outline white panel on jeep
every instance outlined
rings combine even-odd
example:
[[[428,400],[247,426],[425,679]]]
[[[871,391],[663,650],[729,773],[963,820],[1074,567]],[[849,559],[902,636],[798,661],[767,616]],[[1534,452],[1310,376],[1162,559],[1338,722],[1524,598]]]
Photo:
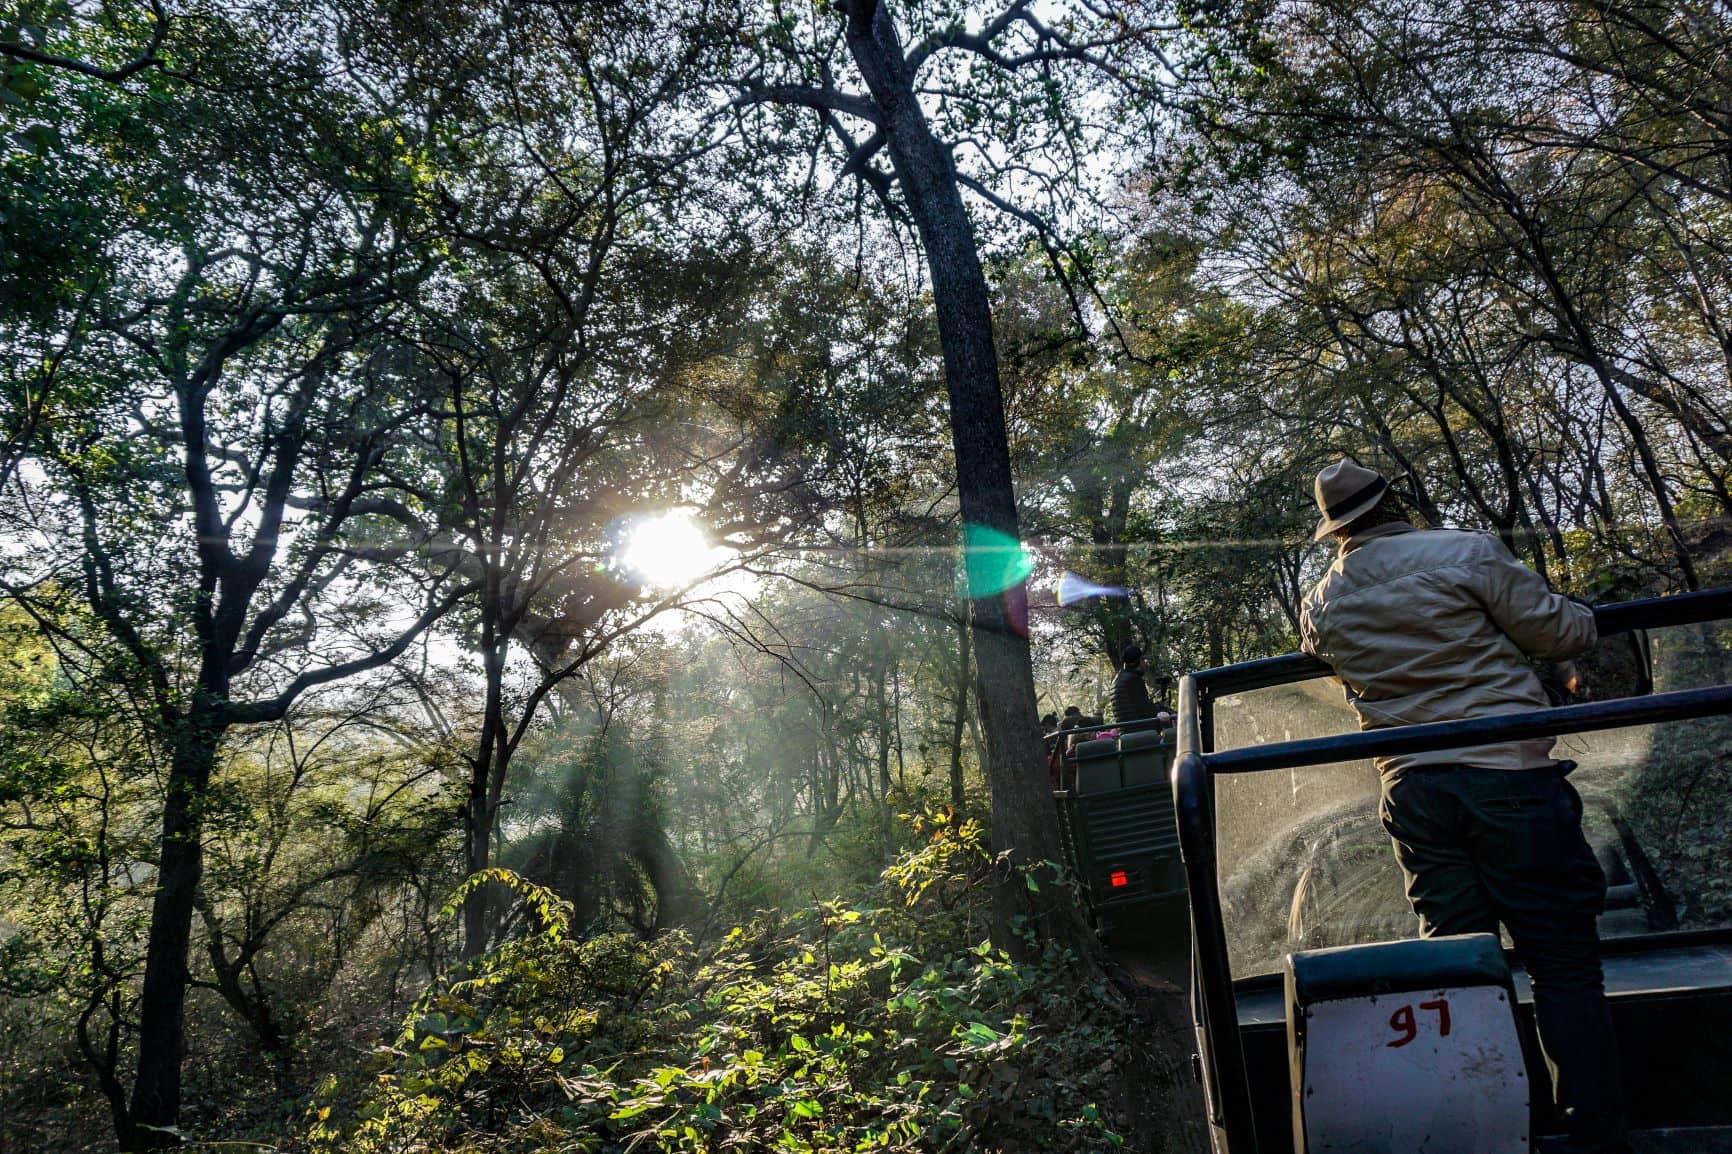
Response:
[[[1523,1154],[1530,1150],[1529,1084],[1515,1018],[1513,987],[1495,936],[1466,936],[1302,952],[1290,956],[1287,970],[1289,1043],[1296,1152],[1303,1154]]]

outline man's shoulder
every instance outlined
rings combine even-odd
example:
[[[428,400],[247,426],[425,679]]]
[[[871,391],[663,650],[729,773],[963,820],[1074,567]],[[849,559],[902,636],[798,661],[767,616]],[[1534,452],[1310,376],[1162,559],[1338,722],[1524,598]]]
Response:
[[[1474,564],[1496,556],[1500,546],[1496,538],[1476,531],[1452,529],[1427,529],[1377,538],[1338,558],[1311,589],[1305,600],[1307,607],[1319,606],[1328,601],[1408,576],[1449,566]]]
[[[1372,544],[1389,544],[1415,558],[1435,559],[1442,564],[1458,559],[1464,561],[1477,560],[1492,556],[1501,548],[1497,538],[1479,531],[1445,528],[1424,530],[1385,539]],[[1378,552],[1386,553],[1395,551],[1386,549]]]

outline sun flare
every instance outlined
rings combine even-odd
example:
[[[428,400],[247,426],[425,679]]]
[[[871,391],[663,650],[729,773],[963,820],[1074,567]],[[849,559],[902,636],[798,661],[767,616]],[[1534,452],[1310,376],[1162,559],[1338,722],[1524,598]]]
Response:
[[[721,551],[711,543],[704,530],[687,512],[673,511],[639,521],[632,527],[619,552],[617,562],[620,568],[649,586],[660,588],[674,588],[695,582],[717,566],[717,556]]]

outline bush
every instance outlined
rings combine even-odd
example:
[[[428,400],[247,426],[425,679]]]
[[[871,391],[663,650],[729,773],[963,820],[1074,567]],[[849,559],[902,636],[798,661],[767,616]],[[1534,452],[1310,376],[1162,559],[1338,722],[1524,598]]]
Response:
[[[525,904],[532,930],[488,956],[470,975],[429,989],[392,1044],[377,1050],[371,1079],[326,1082],[298,1142],[313,1151],[585,1151],[1099,1149],[1123,1144],[1101,1103],[1114,1096],[1114,1066],[1125,1066],[1125,1011],[1101,982],[1078,982],[1074,960],[1053,954],[1027,965],[970,937],[981,924],[992,869],[978,824],[938,813],[918,819],[922,845],[896,862],[860,903],[821,902],[787,915],[767,910],[708,947],[675,933],[649,941],[618,934],[574,940],[568,909],[547,891],[497,869],[466,884],[507,884]]]

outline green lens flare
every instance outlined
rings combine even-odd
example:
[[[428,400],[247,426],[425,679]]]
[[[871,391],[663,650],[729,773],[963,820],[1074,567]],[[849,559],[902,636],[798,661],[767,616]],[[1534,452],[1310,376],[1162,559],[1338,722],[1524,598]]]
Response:
[[[1035,568],[1034,559],[1023,543],[1013,536],[985,526],[969,523],[963,527],[964,573],[967,594],[970,599],[995,595],[1024,582]]]

